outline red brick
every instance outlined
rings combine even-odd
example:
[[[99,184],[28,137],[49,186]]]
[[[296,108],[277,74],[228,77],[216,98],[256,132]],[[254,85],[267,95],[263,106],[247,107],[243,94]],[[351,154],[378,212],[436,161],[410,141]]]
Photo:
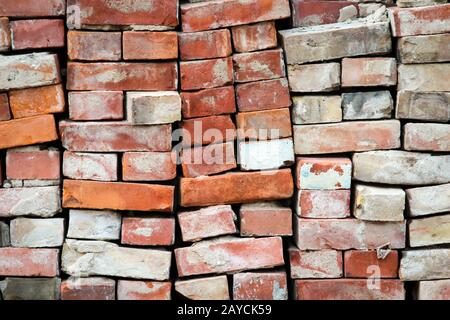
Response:
[[[377,257],[377,251],[355,251],[353,250],[344,252],[344,261],[345,277],[352,278],[371,278],[375,277],[386,278],[398,278],[399,259],[397,251],[392,251],[383,259]],[[373,268],[380,268],[377,270]]]
[[[287,79],[283,78],[279,79],[264,81],[260,81],[252,83],[241,84],[237,85],[236,92],[238,108],[240,112],[264,110],[282,108],[291,106],[291,101]]]
[[[289,254],[291,275],[291,279],[320,278],[341,278],[343,275],[343,260],[341,251],[331,250],[327,249],[314,251],[304,251],[292,246],[288,250]]]
[[[253,203],[251,204],[246,204],[242,205],[239,212],[240,218],[240,236],[288,236],[292,235],[292,211],[290,208],[281,206],[274,203]]]
[[[271,79],[284,77],[286,76],[284,62],[283,54],[281,49],[277,49],[273,50],[269,50],[247,53],[242,53],[233,55],[234,73],[235,82],[239,83]]]
[[[350,216],[350,202],[351,190],[298,190],[297,199],[295,203],[297,215],[306,218],[345,218]]]
[[[64,20],[56,19],[40,19],[38,20],[18,20],[10,22],[11,29],[12,49],[15,50],[44,48],[60,48],[65,46],[65,37]]]
[[[242,1],[238,0],[220,0],[218,1],[190,4],[185,4],[181,5],[181,16],[183,31],[188,32],[198,31],[246,24],[263,21],[285,18],[290,16],[289,0],[265,0],[261,1],[257,0]]]
[[[213,144],[203,147],[198,147],[187,149],[183,149],[181,156],[181,161],[183,173],[183,176],[193,178],[199,176],[209,175],[228,171],[237,167],[235,156],[234,145],[231,141],[223,144]]]
[[[246,238],[246,239],[230,237],[226,237],[212,240],[199,242],[189,247],[175,249],[175,255],[178,272],[179,277],[202,274],[231,272],[251,269],[268,268],[285,264],[284,263],[282,245],[282,239],[278,237],[264,238]]]
[[[181,92],[182,104],[182,112],[184,118],[190,118],[210,116],[234,113],[236,110],[235,95],[233,86],[208,89],[192,92]]]
[[[182,178],[180,183],[181,189],[181,205],[185,207],[221,204],[243,203],[248,202],[275,200],[289,198],[293,195],[293,182],[290,169],[270,171],[242,173],[240,172],[208,177],[190,178]]]
[[[82,122],[60,121],[59,126],[62,143],[65,149],[72,151],[105,152],[149,151],[160,152],[171,151],[171,125],[145,126],[135,126],[122,122]]]
[[[240,273],[233,275],[233,300],[288,300],[287,276],[285,272],[254,272],[250,273]]]
[[[0,121],[10,120],[11,118],[10,110],[9,105],[8,95],[5,93],[0,93]]]
[[[0,52],[8,51],[10,49],[11,45],[11,37],[10,32],[9,19],[6,17],[0,17]]]
[[[234,47],[237,52],[249,52],[259,50],[272,48],[277,46],[277,34],[275,24],[273,21],[268,21],[249,25],[237,26],[232,28],[232,32],[233,40]]]
[[[368,284],[368,280],[362,279],[336,279],[332,280],[295,280],[295,299],[298,300],[405,300],[405,291],[403,282],[399,280],[380,280],[379,284],[380,288],[374,287],[370,287]]]
[[[65,108],[65,99],[63,86],[60,84],[47,86],[42,87],[10,91],[9,94],[10,107],[14,118],[22,118],[45,114],[63,112]]]
[[[171,292],[172,286],[171,282],[144,281],[140,281],[118,280],[117,295],[118,300],[171,300]]]
[[[314,1],[296,0],[292,0],[292,13],[293,27],[304,27],[325,24],[337,23],[340,16],[340,9],[349,6],[354,6],[358,13],[358,5],[349,1]]]
[[[99,0],[67,0],[67,5],[69,9],[73,6],[79,10],[68,10],[68,24],[69,28],[78,27],[73,25],[76,20],[76,15],[81,16],[80,21],[81,27],[94,27],[99,25],[130,26],[140,25],[142,26],[175,27],[178,25],[178,0],[172,0],[159,1],[137,0],[107,1]]]
[[[3,0],[0,9],[0,16],[19,17],[36,17],[59,16],[63,16],[65,13],[65,0],[40,0],[35,2],[27,0]]]
[[[174,62],[148,63],[83,63],[69,62],[67,69],[67,89],[70,90],[157,90],[177,90],[178,75],[177,74],[177,64]]]
[[[324,190],[345,189],[350,189],[352,174],[352,163],[350,159],[346,158],[307,158],[299,157],[297,159],[296,176],[296,186],[300,189]]]
[[[3,149],[40,143],[53,141],[59,139],[56,130],[55,120],[53,115],[41,115],[43,116],[38,116],[27,118],[0,122],[0,135],[2,138],[0,141],[0,149]]]
[[[129,31],[123,33],[123,60],[154,60],[177,59],[178,55],[178,37],[176,32],[139,32]]]
[[[387,244],[394,249],[400,249],[405,247],[405,222],[399,222],[387,223],[367,222],[356,219],[304,219],[296,217],[294,222],[295,238],[297,247],[302,250],[309,250],[334,249],[340,250],[355,249],[376,249]]]
[[[236,134],[236,128],[230,116],[215,116],[184,120],[181,124],[183,139],[183,146],[198,145],[231,141],[235,140]]]
[[[43,277],[56,277],[59,273],[59,250],[55,249],[40,249],[18,248],[10,248],[0,248],[0,275],[5,276]]]
[[[413,8],[400,8],[396,7],[390,8],[388,12],[390,17],[392,33],[394,37],[400,37],[414,35],[419,35],[443,33],[450,32],[450,4],[445,4],[441,5],[429,6]]]
[[[116,285],[115,281],[111,279],[103,278],[91,277],[93,278],[70,278],[66,280],[61,282],[61,300],[115,300],[115,293]]]
[[[180,62],[180,67],[181,89],[184,90],[192,90],[210,88],[218,87],[234,83],[233,82],[233,63],[231,58],[222,58],[218,59],[192,61]]]
[[[117,154],[81,153],[66,151],[65,150],[63,158],[63,166],[62,168],[64,176],[72,179],[104,181],[116,181],[118,176],[117,171],[118,163]]]
[[[71,180],[65,180],[63,187],[63,207],[69,208],[92,209],[128,210],[143,211],[150,211],[171,212],[173,208],[174,187],[170,186],[143,184],[108,182],[83,181]]]
[[[78,60],[97,61],[101,60],[110,61],[117,61],[121,60],[122,54],[122,34],[119,32],[72,31],[68,31],[67,36],[67,50],[69,59],[74,60]]]
[[[179,37],[180,55],[182,60],[195,60],[199,59],[222,58],[228,57],[232,54],[231,39],[230,32],[226,28],[221,30],[217,30],[193,33],[179,33]]]
[[[126,152],[122,158],[122,163],[123,171],[122,173],[124,181],[156,181],[171,180],[176,177],[176,155],[170,152]]]
[[[200,209],[196,211],[180,212],[178,215],[178,220],[180,227],[183,241],[192,242],[211,237],[236,233],[236,227],[235,223],[236,217],[231,207],[227,205],[221,205],[219,206],[214,206]]]
[[[239,113],[236,115],[236,119],[238,131],[238,139],[248,139],[263,140],[283,138],[292,137],[292,132],[290,111],[287,107],[283,109],[279,109],[259,111],[251,112]]]
[[[344,58],[342,61],[342,87],[356,87],[360,86],[364,87],[379,86],[393,86],[397,84],[397,64],[395,58],[382,58],[376,57],[374,58]]]
[[[159,218],[155,217],[149,218],[138,218],[126,217],[122,219],[121,243],[123,244],[143,246],[169,246],[174,244],[175,236],[175,218]]]
[[[118,120],[123,119],[124,115],[123,99],[124,100],[123,92],[119,91],[87,91],[85,92],[68,92],[69,116],[70,120]]]
[[[8,179],[29,180],[39,179],[40,180],[55,180],[60,178],[60,151],[40,150],[17,150],[11,149],[7,151],[6,160],[6,174]]]

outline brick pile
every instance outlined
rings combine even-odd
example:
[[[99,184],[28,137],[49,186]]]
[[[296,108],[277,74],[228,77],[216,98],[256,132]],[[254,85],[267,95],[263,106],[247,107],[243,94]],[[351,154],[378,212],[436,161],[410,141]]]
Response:
[[[361,300],[450,299],[450,26],[450,5],[444,0],[382,0],[372,1],[266,0],[162,1],[40,0],[0,0],[0,295],[1,299],[166,300],[170,299],[263,300],[357,299]]]

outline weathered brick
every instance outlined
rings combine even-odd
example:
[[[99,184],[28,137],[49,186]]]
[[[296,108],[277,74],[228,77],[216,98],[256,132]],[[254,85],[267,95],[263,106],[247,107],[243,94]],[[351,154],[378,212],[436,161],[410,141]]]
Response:
[[[396,118],[406,119],[429,120],[439,122],[445,122],[450,121],[450,93],[442,92],[422,92],[400,91],[397,94]]]
[[[351,250],[344,252],[344,263],[345,277],[352,278],[397,278],[398,274],[399,260],[397,251],[390,251],[386,257],[379,257],[376,251],[363,251]]]
[[[352,164],[351,160],[346,158],[305,158],[301,157],[297,158],[296,177],[296,186],[300,189],[324,190],[335,189],[350,189],[351,182]]]
[[[232,53],[230,30],[224,29],[220,30],[216,30],[192,33],[179,33],[179,38],[180,56],[182,60],[195,60],[200,59],[223,58],[230,56]]]
[[[327,92],[339,89],[341,83],[340,76],[340,63],[321,63],[319,64],[297,65],[288,65],[287,69],[290,88],[292,92]]]
[[[67,0],[67,17],[69,29],[94,28],[99,25],[128,26],[135,28],[140,27],[160,29],[175,28],[178,24],[178,1],[174,0],[170,0],[151,2],[144,0],[126,0],[118,2],[114,1],[90,0]]]
[[[443,248],[439,249],[427,249],[404,251],[402,252],[402,256],[400,264],[399,275],[400,279],[404,281],[410,281],[429,280],[450,278],[450,270],[448,267],[450,264],[450,249]]]
[[[9,19],[6,17],[0,17],[0,52],[8,51],[10,49],[11,45],[11,39],[9,23]]]
[[[71,151],[104,152],[113,152],[143,151],[164,152],[171,151],[171,125],[147,126],[134,126],[130,124],[122,122],[82,122],[60,121],[59,126],[62,144],[64,148]]]
[[[299,249],[304,250],[310,250],[333,249],[341,250],[356,249],[374,249],[389,244],[390,248],[397,249],[405,248],[406,227],[404,222],[393,222],[380,224],[376,222],[368,222],[356,219],[309,219],[295,218],[294,227],[295,241]]]
[[[128,152],[123,154],[122,161],[122,177],[124,181],[154,181],[171,180],[176,177],[176,168],[175,155],[170,152]]]
[[[397,84],[397,64],[395,58],[384,58],[376,57],[374,58],[344,58],[342,61],[342,87],[360,87],[383,86],[393,86]]]
[[[115,280],[100,277],[82,278],[70,277],[69,279],[65,280],[61,283],[61,300],[115,300],[115,296],[116,284]]]
[[[17,218],[11,221],[10,225],[11,245],[14,247],[57,247],[62,245],[64,238],[64,219],[60,218],[46,219],[39,219]]]
[[[55,48],[62,48],[65,44],[65,37],[64,20],[58,19],[39,19],[37,20],[18,20],[10,22],[11,32],[11,44],[13,50],[32,49]]]
[[[284,109],[265,110],[261,111],[238,113],[236,117],[238,139],[264,140],[292,137],[292,130],[291,126],[290,113],[288,108],[282,108]]]
[[[217,59],[204,60],[192,61],[185,61],[180,62],[180,67],[181,89],[184,90],[191,90],[211,88],[223,86],[233,83],[233,63],[231,58],[221,58]]]
[[[289,0],[275,0],[268,2],[261,2],[257,0],[252,0],[243,2],[239,0],[219,0],[219,1],[191,4],[181,4],[181,16],[183,31],[189,32],[220,28],[246,24],[263,21],[274,20],[289,17],[290,15]]]
[[[400,140],[401,126],[399,120],[387,120],[383,121],[375,121],[345,122],[337,124],[299,125],[294,126],[295,154],[313,154],[336,153],[355,151],[365,151],[381,149],[394,149],[400,147]]]
[[[242,173],[240,172],[208,177],[190,178],[182,178],[180,183],[181,193],[181,205],[185,207],[198,206],[203,206],[219,204],[226,204],[273,200],[289,198],[293,195],[293,183],[291,171],[288,169],[270,171]]]
[[[169,246],[174,244],[175,238],[175,218],[160,218],[154,217],[150,218],[146,218],[124,217],[122,224],[122,230],[121,243],[129,245],[150,246]]]
[[[418,36],[411,36],[399,38],[397,42],[397,56],[401,63],[420,63],[441,62],[450,61],[450,34],[445,34],[430,35]]]
[[[372,91],[368,92],[363,92],[343,93],[342,97],[343,120],[381,119],[386,118],[391,118],[393,107],[393,100],[389,91]]]
[[[57,213],[61,212],[61,208],[60,191],[58,186],[50,186],[48,187],[13,188],[0,188],[0,217],[28,216],[51,217]]]
[[[192,92],[181,92],[183,118],[190,118],[211,116],[234,113],[236,112],[236,106],[234,90],[233,86],[208,89]]]
[[[122,91],[87,91],[83,92],[68,92],[69,118],[72,120],[119,120],[124,118],[123,95]]]
[[[20,89],[24,88],[33,87],[44,86],[59,83],[60,79],[59,66],[58,59],[56,54],[42,53],[30,53],[32,54],[12,55],[13,56],[0,55],[0,90]],[[20,68],[20,72],[16,71]]]
[[[180,227],[183,241],[194,242],[206,238],[236,233],[236,227],[235,223],[236,217],[231,207],[227,205],[221,205],[219,206],[214,206],[205,208],[195,211],[180,212],[178,215],[178,220]]]
[[[354,154],[353,159],[354,170],[353,174],[355,179],[366,182],[371,182],[391,184],[414,185],[440,184],[450,182],[450,156],[446,155],[435,155],[402,151],[398,150],[393,150],[389,151],[376,151]]]
[[[448,124],[413,123],[407,123],[404,127],[404,146],[405,150],[431,151],[444,152],[450,152],[450,125]]]
[[[138,125],[143,125],[166,124],[175,122],[181,120],[181,99],[178,92],[170,91],[164,91],[160,92],[127,92],[126,96],[127,98],[126,104],[127,106],[127,119],[132,123]]]
[[[400,188],[394,188],[378,187],[360,184],[357,184],[355,190],[355,197],[353,213],[356,218],[368,221],[403,221],[404,217],[403,213],[405,208],[405,192]]]
[[[233,55],[234,73],[234,80],[238,83],[248,82],[285,77],[285,67],[282,49],[274,49],[248,53],[242,53]]]
[[[0,281],[0,290],[4,300],[40,300],[38,301],[47,300],[59,300],[60,296],[60,286],[61,280],[58,278],[11,278],[7,278],[3,281]]]
[[[292,120],[294,124],[306,124],[323,123],[338,122],[342,121],[342,111],[341,106],[342,100],[340,96],[321,96],[316,95],[312,96],[296,96],[292,98],[293,103],[292,116]]]
[[[13,276],[36,277],[54,277],[59,275],[59,249],[54,249],[40,248],[36,249],[24,248],[14,248],[11,247],[7,248],[0,248],[0,274],[3,276]]]
[[[350,200],[351,190],[298,190],[297,193],[295,205],[296,212],[298,216],[306,218],[345,218],[350,216]]]
[[[101,60],[108,61],[117,61],[121,60],[122,54],[122,34],[119,32],[106,32],[84,31],[74,31],[70,30],[67,34],[67,53],[70,60],[76,60],[97,61]]]
[[[405,291],[403,282],[396,280],[391,280],[385,279],[379,281],[379,286],[372,286],[368,285],[368,281],[364,279],[336,279],[332,280],[295,280],[295,299],[298,300],[405,300]]]
[[[8,179],[29,180],[39,179],[42,180],[58,180],[60,177],[60,152],[55,150],[40,150],[34,147],[24,147],[26,148],[10,149],[8,150],[6,156],[6,175]]]
[[[171,252],[167,251],[152,249],[138,249],[125,247],[121,247],[116,244],[102,241],[83,241],[67,239],[63,246],[61,270],[70,275],[84,277],[94,275],[112,276],[141,279],[166,280],[169,278],[169,274],[171,262]],[[86,259],[90,259],[88,264],[83,263]]]
[[[225,237],[212,240],[204,241],[195,244],[189,247],[175,249],[175,254],[178,272],[179,276],[184,276],[214,273],[222,273],[253,269],[268,268],[284,264],[282,248],[282,239],[278,237],[262,238],[244,238]]]
[[[448,1],[446,0],[397,0],[395,4],[399,7],[418,7],[434,5],[445,3]]]
[[[21,17],[36,17],[59,16],[63,16],[65,13],[65,0],[41,0],[38,2],[31,2],[27,0],[2,0],[2,6],[0,9],[0,16]]]
[[[248,52],[272,48],[277,46],[277,33],[274,21],[269,21],[267,22],[262,22],[249,25],[237,26],[231,29],[232,33],[234,49],[238,52]]]
[[[302,251],[293,246],[289,247],[289,254],[291,270],[291,279],[318,278],[339,278],[343,276],[343,263],[342,252],[339,251],[326,249],[317,251]]]
[[[230,142],[225,143],[212,144],[202,147],[186,148],[182,150],[182,153],[180,158],[184,177],[188,177],[192,178],[200,176],[204,176],[223,172],[231,170],[237,167],[234,147],[234,143]]]
[[[62,168],[64,176],[73,179],[104,181],[116,181],[118,176],[117,171],[118,158],[117,154],[104,154],[82,153],[66,151],[63,156],[63,164]]]
[[[398,90],[415,91],[427,91],[432,92],[447,91],[450,80],[450,63],[443,63],[439,64],[400,64],[398,68]],[[450,3],[449,8],[450,10]]]
[[[420,281],[418,285],[417,292],[417,300],[450,300],[450,279],[443,279],[445,280],[427,281]]]
[[[414,217],[417,216],[421,216],[449,211],[450,211],[450,184],[445,184],[441,185],[406,189],[406,193],[408,201],[409,209],[409,215]]]
[[[241,170],[245,171],[258,170],[265,170],[276,169],[292,165],[295,161],[294,149],[292,137],[285,139],[281,139],[262,141],[252,141],[246,142],[242,141],[238,143],[238,160]]]
[[[293,27],[307,27],[317,25],[336,23],[346,16],[341,11],[342,9],[350,6],[352,8],[349,8],[355,15],[350,17],[354,19],[358,17],[358,5],[350,1],[314,1],[292,0],[292,21]]]
[[[289,85],[286,78],[272,80],[260,81],[251,83],[239,84],[236,88],[236,92],[238,108],[240,112],[254,111],[274,109],[289,107],[291,104],[291,100],[289,92]]]
[[[176,59],[178,56],[178,37],[176,32],[143,32],[127,31],[123,33],[123,60],[153,60]]]
[[[287,277],[285,272],[251,272],[247,273],[239,273],[233,275],[233,300],[287,300],[288,298]]]
[[[393,37],[399,37],[415,35],[423,35],[450,32],[450,4],[443,4],[445,5],[430,6],[415,8],[403,8],[393,7],[388,10],[390,20],[392,28]]]
[[[70,238],[100,240],[118,240],[120,237],[120,233],[122,218],[120,214],[115,212],[109,211],[79,210],[70,210],[69,217],[69,221],[67,237]]]
[[[215,276],[217,277],[200,278],[188,280],[181,280],[175,282],[175,291],[190,300],[230,300],[228,285],[228,281],[226,276]]]
[[[446,244],[450,243],[450,213],[445,215],[432,217],[427,217],[419,219],[415,219],[411,220],[408,227],[409,235],[409,243],[411,247],[429,246],[433,245]]]
[[[147,90],[151,91],[156,90],[177,90],[178,77],[177,64],[173,62],[122,63],[89,63],[69,62],[67,66],[67,90],[128,90]]]
[[[192,119],[187,119],[182,122],[181,125],[183,140],[182,142],[183,146],[200,145],[223,142],[234,141],[236,134],[236,130],[235,125],[229,115],[224,115],[220,116],[214,116]]]
[[[0,247],[9,247],[10,245],[10,236],[9,225],[5,223],[0,221]]]
[[[240,218],[240,236],[292,236],[292,210],[288,207],[282,206],[274,202],[260,202],[258,203],[243,204],[240,208],[239,214]]]
[[[388,22],[367,23],[358,21],[358,22],[332,24],[316,26],[280,31],[282,45],[285,51],[286,59],[286,64],[291,64],[330,60],[346,57],[383,53],[387,53],[391,51],[391,38]],[[327,43],[327,47],[319,46],[318,43]]]
[[[144,281],[140,281],[118,280],[117,289],[117,300],[171,300],[171,290],[172,286],[171,282]]]
[[[173,208],[174,186],[110,182],[81,181],[73,180],[65,180],[63,188],[63,207],[67,208],[82,209],[100,209],[123,210],[150,211],[171,212]]]
[[[0,121],[4,121],[9,120],[11,119],[11,115],[9,106],[9,102],[8,95],[5,93],[0,93]]]

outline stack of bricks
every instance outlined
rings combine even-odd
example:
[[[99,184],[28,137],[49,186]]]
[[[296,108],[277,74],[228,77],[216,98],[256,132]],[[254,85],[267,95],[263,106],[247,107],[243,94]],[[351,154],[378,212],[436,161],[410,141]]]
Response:
[[[61,0],[48,0],[36,2],[16,0],[1,2],[0,9],[0,263],[0,285],[3,299],[58,299],[60,282],[59,273],[59,254],[64,238],[64,220],[61,214],[60,185],[60,152],[55,141],[59,139],[54,114],[63,112],[65,108],[64,86],[61,76],[58,53],[65,45],[65,33],[64,24],[65,2]]]

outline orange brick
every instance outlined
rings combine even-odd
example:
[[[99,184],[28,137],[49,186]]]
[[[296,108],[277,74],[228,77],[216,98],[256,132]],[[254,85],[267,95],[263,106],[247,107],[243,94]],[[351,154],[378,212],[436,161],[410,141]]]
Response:
[[[28,0],[3,0],[0,9],[0,16],[19,17],[40,17],[57,16],[61,16],[65,15],[65,0],[42,0],[33,2]]]
[[[283,54],[281,49],[277,49],[273,50],[269,50],[247,53],[242,53],[233,55],[234,75],[235,82],[239,83],[273,79],[284,77],[286,76],[284,62]]]
[[[37,277],[54,277],[59,275],[59,250],[55,249],[41,249],[17,248],[8,247],[4,248],[0,248],[0,274],[3,276],[14,276]]]
[[[169,186],[142,184],[126,183],[65,180],[63,187],[63,206],[67,208],[98,209],[124,210],[147,211],[171,212],[173,208],[174,186]]]
[[[397,250],[392,251],[384,258],[377,258],[377,251],[360,251],[353,250],[344,252],[344,263],[345,277],[352,278],[372,278],[376,277],[385,278],[398,278],[399,259]]]
[[[118,280],[117,293],[117,299],[120,300],[171,300],[171,292],[172,286],[171,282],[144,281],[140,281]]]
[[[11,28],[12,48],[14,50],[46,48],[62,48],[65,44],[65,35],[64,20],[60,19],[41,19],[37,20],[17,20],[10,23]]]
[[[233,63],[231,58],[222,58],[218,59],[180,62],[180,70],[181,86],[182,90],[192,90],[210,88],[224,86],[233,83]]]
[[[215,116],[191,119],[184,120],[181,124],[183,139],[183,146],[198,145],[231,141],[235,140],[236,134],[236,128],[230,116]]]
[[[291,137],[292,135],[290,112],[288,108],[279,109],[260,111],[240,113],[237,114],[236,119],[238,131],[238,139],[252,139],[263,140],[283,138]]]
[[[154,60],[177,59],[178,55],[178,37],[176,32],[139,32],[129,31],[123,33],[123,56],[124,60]]]
[[[274,21],[268,21],[249,25],[237,26],[232,28],[232,32],[233,40],[234,47],[237,52],[249,52],[259,50],[272,48],[277,46],[277,34]]]
[[[158,218],[154,217],[150,218],[139,218],[125,217],[122,221],[122,230],[121,243],[123,244],[145,246],[169,246],[174,244],[175,236],[175,218]]]
[[[232,54],[231,39],[230,32],[226,29],[193,33],[179,33],[180,56],[182,60],[195,60],[200,59],[223,58],[230,56]]]
[[[8,179],[15,180],[13,179],[23,180],[27,179],[32,180],[36,179],[39,180],[55,180],[60,178],[60,151],[40,150],[17,150],[11,149],[7,151],[6,160],[6,174]]]
[[[156,181],[171,180],[176,177],[176,159],[175,154],[168,152],[127,152],[122,156],[123,178],[124,181]]]
[[[74,60],[78,60],[97,61],[101,60],[110,61],[116,61],[121,60],[122,54],[122,34],[119,32],[71,31],[73,30],[67,32],[67,50],[69,59]]]
[[[271,203],[255,203],[251,204],[245,204],[240,207],[240,232],[241,236],[288,236],[292,235],[292,211],[290,208]]]
[[[14,118],[21,118],[45,114],[63,112],[65,108],[65,103],[64,90],[62,84],[54,85],[42,87],[10,91],[9,95],[10,103],[10,107]]]
[[[233,86],[208,89],[192,92],[181,92],[182,104],[182,112],[184,118],[190,118],[210,116],[234,113],[236,110],[235,95]]]
[[[11,118],[10,110],[9,105],[8,95],[5,93],[0,93],[0,121],[10,120]]]

